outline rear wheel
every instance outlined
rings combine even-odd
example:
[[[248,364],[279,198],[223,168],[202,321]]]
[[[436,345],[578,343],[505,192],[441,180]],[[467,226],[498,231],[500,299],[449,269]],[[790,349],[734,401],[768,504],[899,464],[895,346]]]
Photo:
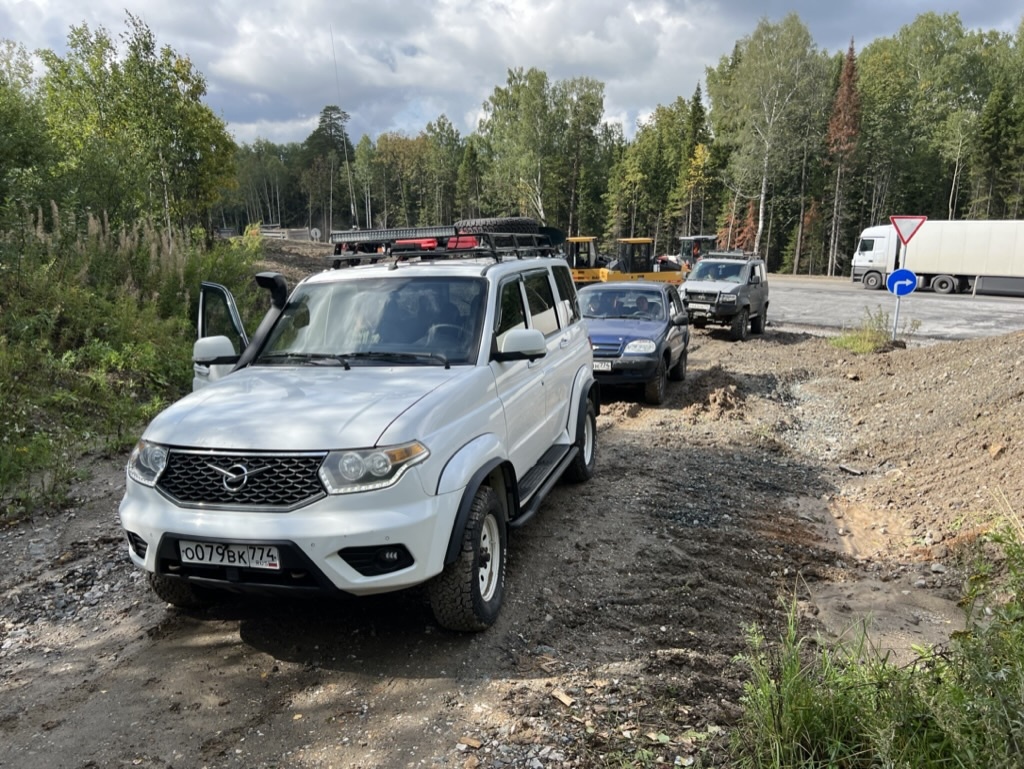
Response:
[[[748,331],[750,325],[749,316],[749,310],[743,307],[733,318],[730,327],[730,333],[732,341],[741,341],[747,339]]]
[[[577,443],[578,452],[572,463],[566,468],[565,476],[569,481],[578,483],[587,481],[593,476],[596,465],[596,410],[592,401],[588,398],[586,404],[586,410],[580,417],[581,422],[578,428]]]
[[[428,586],[429,599],[436,621],[445,628],[460,631],[478,631],[486,629],[496,620],[503,602],[506,556],[506,526],[505,513],[495,492],[490,486],[482,486],[475,494],[464,533],[461,550],[456,560],[445,568]]]
[[[665,399],[667,391],[667,368],[664,358],[660,358],[655,376],[645,384],[644,390],[644,394],[646,402],[652,405],[659,405],[663,403]]]
[[[957,285],[956,281],[953,277],[946,275],[941,275],[934,278],[931,283],[931,287],[936,293],[945,294],[951,294],[956,292]]]

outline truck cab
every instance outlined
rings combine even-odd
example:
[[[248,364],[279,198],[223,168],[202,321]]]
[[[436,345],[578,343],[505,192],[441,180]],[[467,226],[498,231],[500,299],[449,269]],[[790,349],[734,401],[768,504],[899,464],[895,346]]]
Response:
[[[886,275],[894,271],[899,242],[893,227],[888,225],[865,228],[862,232],[858,245],[851,262],[851,277],[854,282],[863,282],[866,289],[878,289],[883,287]]]

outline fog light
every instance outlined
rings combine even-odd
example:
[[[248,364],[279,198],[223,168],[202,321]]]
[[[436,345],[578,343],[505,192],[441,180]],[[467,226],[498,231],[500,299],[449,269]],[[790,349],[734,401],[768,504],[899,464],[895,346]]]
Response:
[[[337,554],[348,564],[363,576],[378,576],[395,572],[412,566],[414,562],[412,555],[404,545],[398,544],[346,548]]]

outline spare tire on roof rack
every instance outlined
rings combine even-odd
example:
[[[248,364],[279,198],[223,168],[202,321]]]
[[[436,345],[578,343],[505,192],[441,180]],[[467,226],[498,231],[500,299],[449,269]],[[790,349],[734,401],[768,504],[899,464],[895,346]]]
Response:
[[[454,226],[462,233],[466,234],[487,233],[511,233],[534,234],[539,233],[539,224],[535,219],[528,217],[495,217],[491,218],[468,219],[455,222]]]

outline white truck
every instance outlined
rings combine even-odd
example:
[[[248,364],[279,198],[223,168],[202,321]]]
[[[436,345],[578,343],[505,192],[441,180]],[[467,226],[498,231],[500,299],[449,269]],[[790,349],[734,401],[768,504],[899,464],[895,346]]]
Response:
[[[868,290],[885,287],[887,276],[898,269],[909,269],[918,276],[918,287],[945,294],[969,291],[980,294],[1011,296],[1024,296],[1024,221],[994,220],[964,220],[950,221],[926,220],[904,247],[893,224],[869,227],[862,231],[857,249],[852,258],[852,281],[862,283]]]

